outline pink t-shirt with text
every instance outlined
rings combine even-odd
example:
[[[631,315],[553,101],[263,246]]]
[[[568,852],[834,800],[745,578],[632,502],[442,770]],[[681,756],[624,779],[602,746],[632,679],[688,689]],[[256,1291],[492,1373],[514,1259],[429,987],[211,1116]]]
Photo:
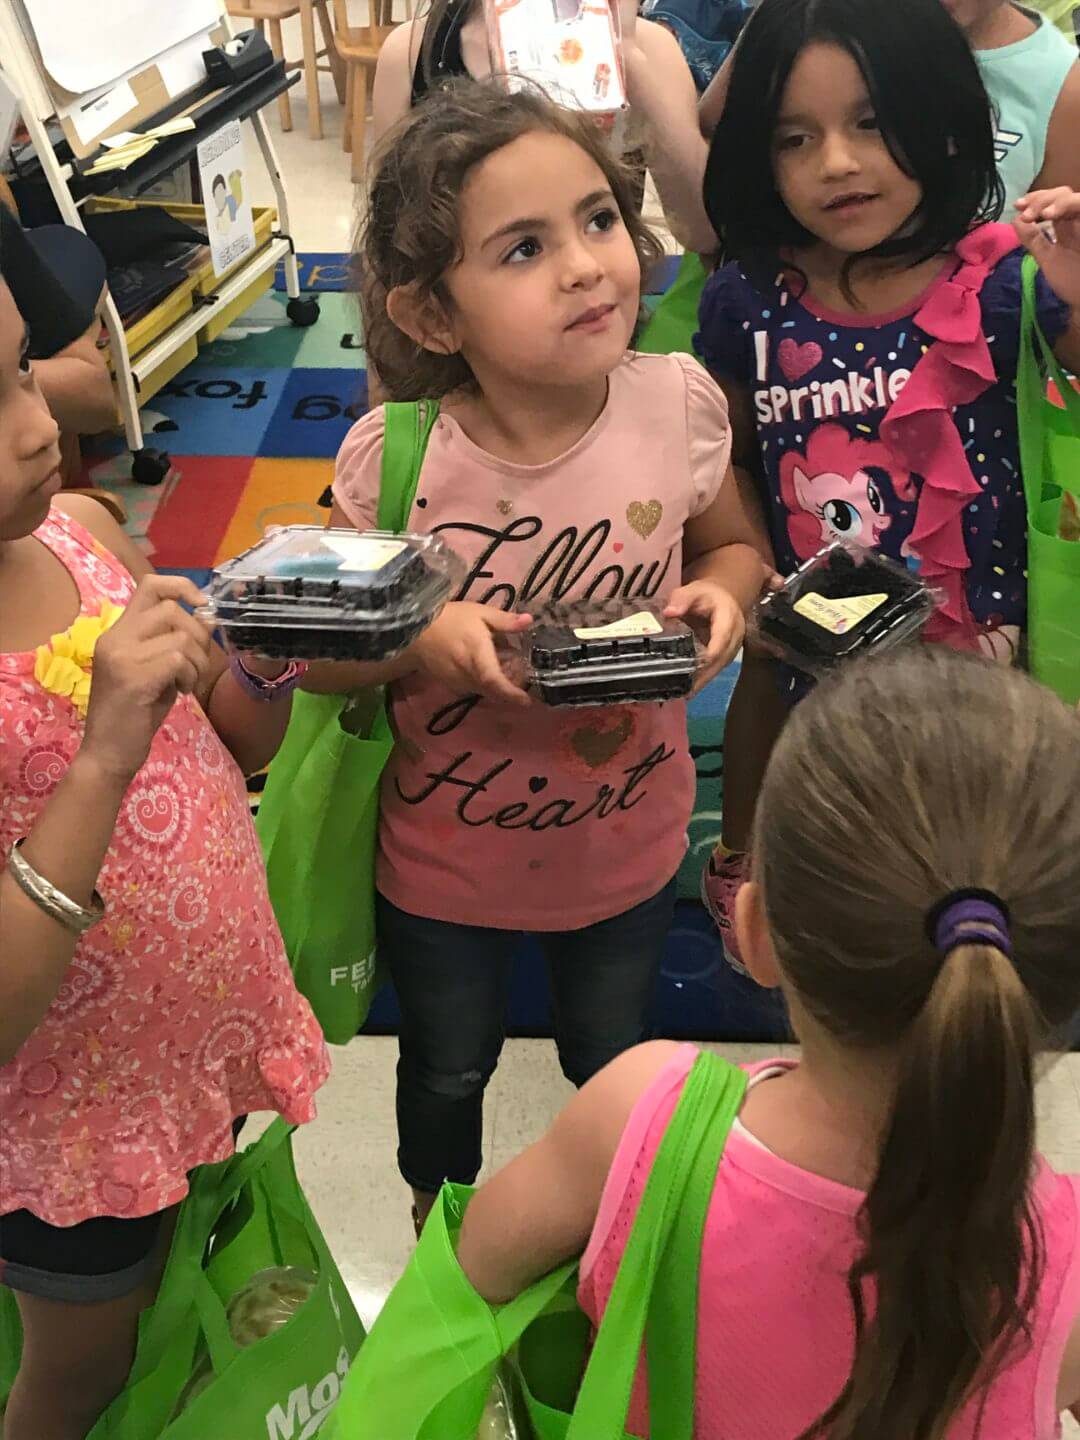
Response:
[[[542,931],[577,929],[625,912],[659,892],[679,868],[696,785],[683,702],[585,709],[518,708],[486,699],[457,696],[423,673],[392,686],[392,714],[397,742],[383,781],[377,884],[385,898],[410,913],[467,925]],[[639,597],[664,601],[681,582],[683,526],[714,501],[727,469],[731,441],[723,394],[691,357],[634,355],[611,374],[607,405],[593,426],[570,451],[542,466],[521,466],[495,458],[474,445],[451,416],[441,415],[431,435],[409,528],[441,535],[469,566],[457,598],[520,610],[556,599]],[[333,495],[357,528],[375,527],[385,420],[379,408],[353,426],[338,457]]]

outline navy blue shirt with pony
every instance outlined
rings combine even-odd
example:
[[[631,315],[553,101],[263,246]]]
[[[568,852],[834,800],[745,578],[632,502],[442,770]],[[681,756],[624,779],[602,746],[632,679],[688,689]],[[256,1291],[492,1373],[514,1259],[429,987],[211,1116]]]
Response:
[[[829,312],[799,290],[797,278],[781,276],[761,290],[733,263],[712,276],[703,293],[696,346],[714,375],[743,387],[750,394],[760,450],[763,494],[777,567],[785,575],[836,537],[864,545],[918,569],[948,597],[937,618],[940,632],[927,637],[1004,658],[1013,654],[1026,617],[1026,518],[1019,458],[1015,386],[1019,346],[1022,255],[1011,227],[986,225],[958,246],[957,261],[901,313],[861,316]],[[1039,277],[1037,306],[1040,325],[1052,344],[1062,335],[1070,313]]]

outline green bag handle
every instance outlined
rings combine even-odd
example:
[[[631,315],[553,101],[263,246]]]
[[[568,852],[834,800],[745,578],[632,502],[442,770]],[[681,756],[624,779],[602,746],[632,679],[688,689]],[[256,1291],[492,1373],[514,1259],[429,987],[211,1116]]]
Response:
[[[212,1367],[217,1376],[221,1376],[227,1368],[244,1350],[232,1336],[226,1308],[205,1271],[200,1271],[194,1291],[194,1303]],[[320,1277],[330,1276],[334,1269],[334,1261],[319,1227],[313,1224],[308,1231],[308,1240],[315,1254],[316,1268]],[[313,1295],[304,1303],[312,1303]]]
[[[188,1197],[182,1203],[157,1301],[143,1314],[134,1364],[128,1380],[132,1384],[155,1367],[174,1330],[183,1323],[198,1300],[198,1292],[205,1279],[202,1264],[207,1243],[222,1215],[288,1138],[294,1128],[279,1116],[256,1142],[223,1164],[201,1167],[192,1178]]]
[[[1044,412],[1050,403],[1046,398],[1044,376],[1036,349],[1041,355],[1045,371],[1054,382],[1061,397],[1064,410],[1060,412],[1076,435],[1080,438],[1080,395],[1073,389],[1037,321],[1035,288],[1038,266],[1033,256],[1027,255],[1022,263],[1022,296],[1020,350],[1018,370],[1018,419],[1022,468],[1029,523],[1033,523],[1044,498]],[[1080,475],[1066,487],[1080,495]],[[1068,477],[1057,476],[1058,481]]]
[[[666,1440],[693,1440],[695,1346],[686,1342],[687,1330],[695,1331],[701,1239],[719,1160],[746,1090],[745,1072],[702,1052],[689,1073],[678,1106],[659,1147],[597,1336],[567,1434],[567,1440],[622,1440],[651,1298],[666,1295],[652,1328],[653,1354],[664,1361],[662,1380],[650,1395],[652,1432]],[[670,1261],[674,1273],[663,1276]]]
[[[439,404],[434,401],[390,402],[383,405],[385,421],[377,521],[378,529],[397,533],[406,530],[430,436],[439,415]]]
[[[696,1380],[696,1329],[702,1244],[722,1151],[745,1094],[746,1078],[743,1072],[712,1056],[703,1057],[712,1070],[727,1069],[725,1084],[734,1090],[717,1091],[715,1103],[721,1119],[711,1122],[709,1138],[700,1145],[688,1176],[678,1225],[674,1228],[649,1306],[646,1339],[649,1392],[650,1426],[657,1436],[692,1438]]]

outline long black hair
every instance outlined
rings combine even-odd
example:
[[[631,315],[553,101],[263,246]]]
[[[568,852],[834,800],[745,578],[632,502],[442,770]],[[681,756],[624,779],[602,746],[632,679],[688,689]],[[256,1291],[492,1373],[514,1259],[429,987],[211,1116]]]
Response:
[[[910,225],[864,254],[914,266],[952,248],[973,227],[1001,216],[1005,193],[996,169],[992,109],[968,41],[939,0],[762,0],[744,30],[735,56],[725,109],[712,141],[704,183],[704,205],[721,243],[723,259],[736,260],[751,277],[768,284],[776,275],[782,253],[813,244],[815,237],[792,216],[781,197],[774,179],[773,138],[784,89],[798,55],[811,42],[837,45],[851,55],[863,75],[886,144],[899,167],[920,185],[923,199]]]

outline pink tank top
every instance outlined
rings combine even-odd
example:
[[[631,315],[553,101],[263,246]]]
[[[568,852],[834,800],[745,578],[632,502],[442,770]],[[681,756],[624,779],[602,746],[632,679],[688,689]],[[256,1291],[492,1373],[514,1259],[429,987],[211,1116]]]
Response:
[[[147,760],[127,791],[98,882],[107,915],[78,942],[63,985],[43,1019],[8,1065],[0,1066],[0,1215],[22,1208],[59,1227],[97,1216],[133,1217],[166,1209],[186,1194],[188,1170],[231,1155],[233,1118],[257,1111],[277,1111],[296,1124],[314,1118],[314,1094],[328,1074],[328,1057],[319,1025],[293,982],[267,892],[265,873],[241,773],[194,698],[180,697],[157,733]],[[70,699],[45,691],[34,678],[35,655],[0,653],[0,869],[13,843],[30,830],[82,742],[83,723]],[[78,588],[82,615],[99,615],[103,599],[123,607],[133,592],[132,576],[84,529],[55,508],[35,536],[63,562]]]
[[[835,1398],[850,1371],[855,1333],[845,1279],[858,1247],[855,1222],[864,1194],[789,1164],[765,1148],[737,1124],[729,1138],[718,1172],[704,1237],[699,1293],[695,1440],[795,1440]],[[1055,1396],[1065,1347],[1080,1310],[1080,1177],[1060,1177],[1041,1161],[1035,1183],[1035,1201],[1044,1228],[1047,1262],[1033,1323],[1033,1346],[993,1385],[978,1440],[1054,1440],[1062,1434]],[[580,1305],[596,1324],[603,1313],[651,1164],[697,1050],[686,1044],[673,1058],[634,1107],[609,1174],[597,1220],[581,1269]],[[636,1382],[627,1430],[644,1438],[650,1434],[643,1369]],[[975,1408],[950,1430],[950,1440],[974,1440]],[[794,1062],[779,1060],[747,1067],[753,1081]]]

